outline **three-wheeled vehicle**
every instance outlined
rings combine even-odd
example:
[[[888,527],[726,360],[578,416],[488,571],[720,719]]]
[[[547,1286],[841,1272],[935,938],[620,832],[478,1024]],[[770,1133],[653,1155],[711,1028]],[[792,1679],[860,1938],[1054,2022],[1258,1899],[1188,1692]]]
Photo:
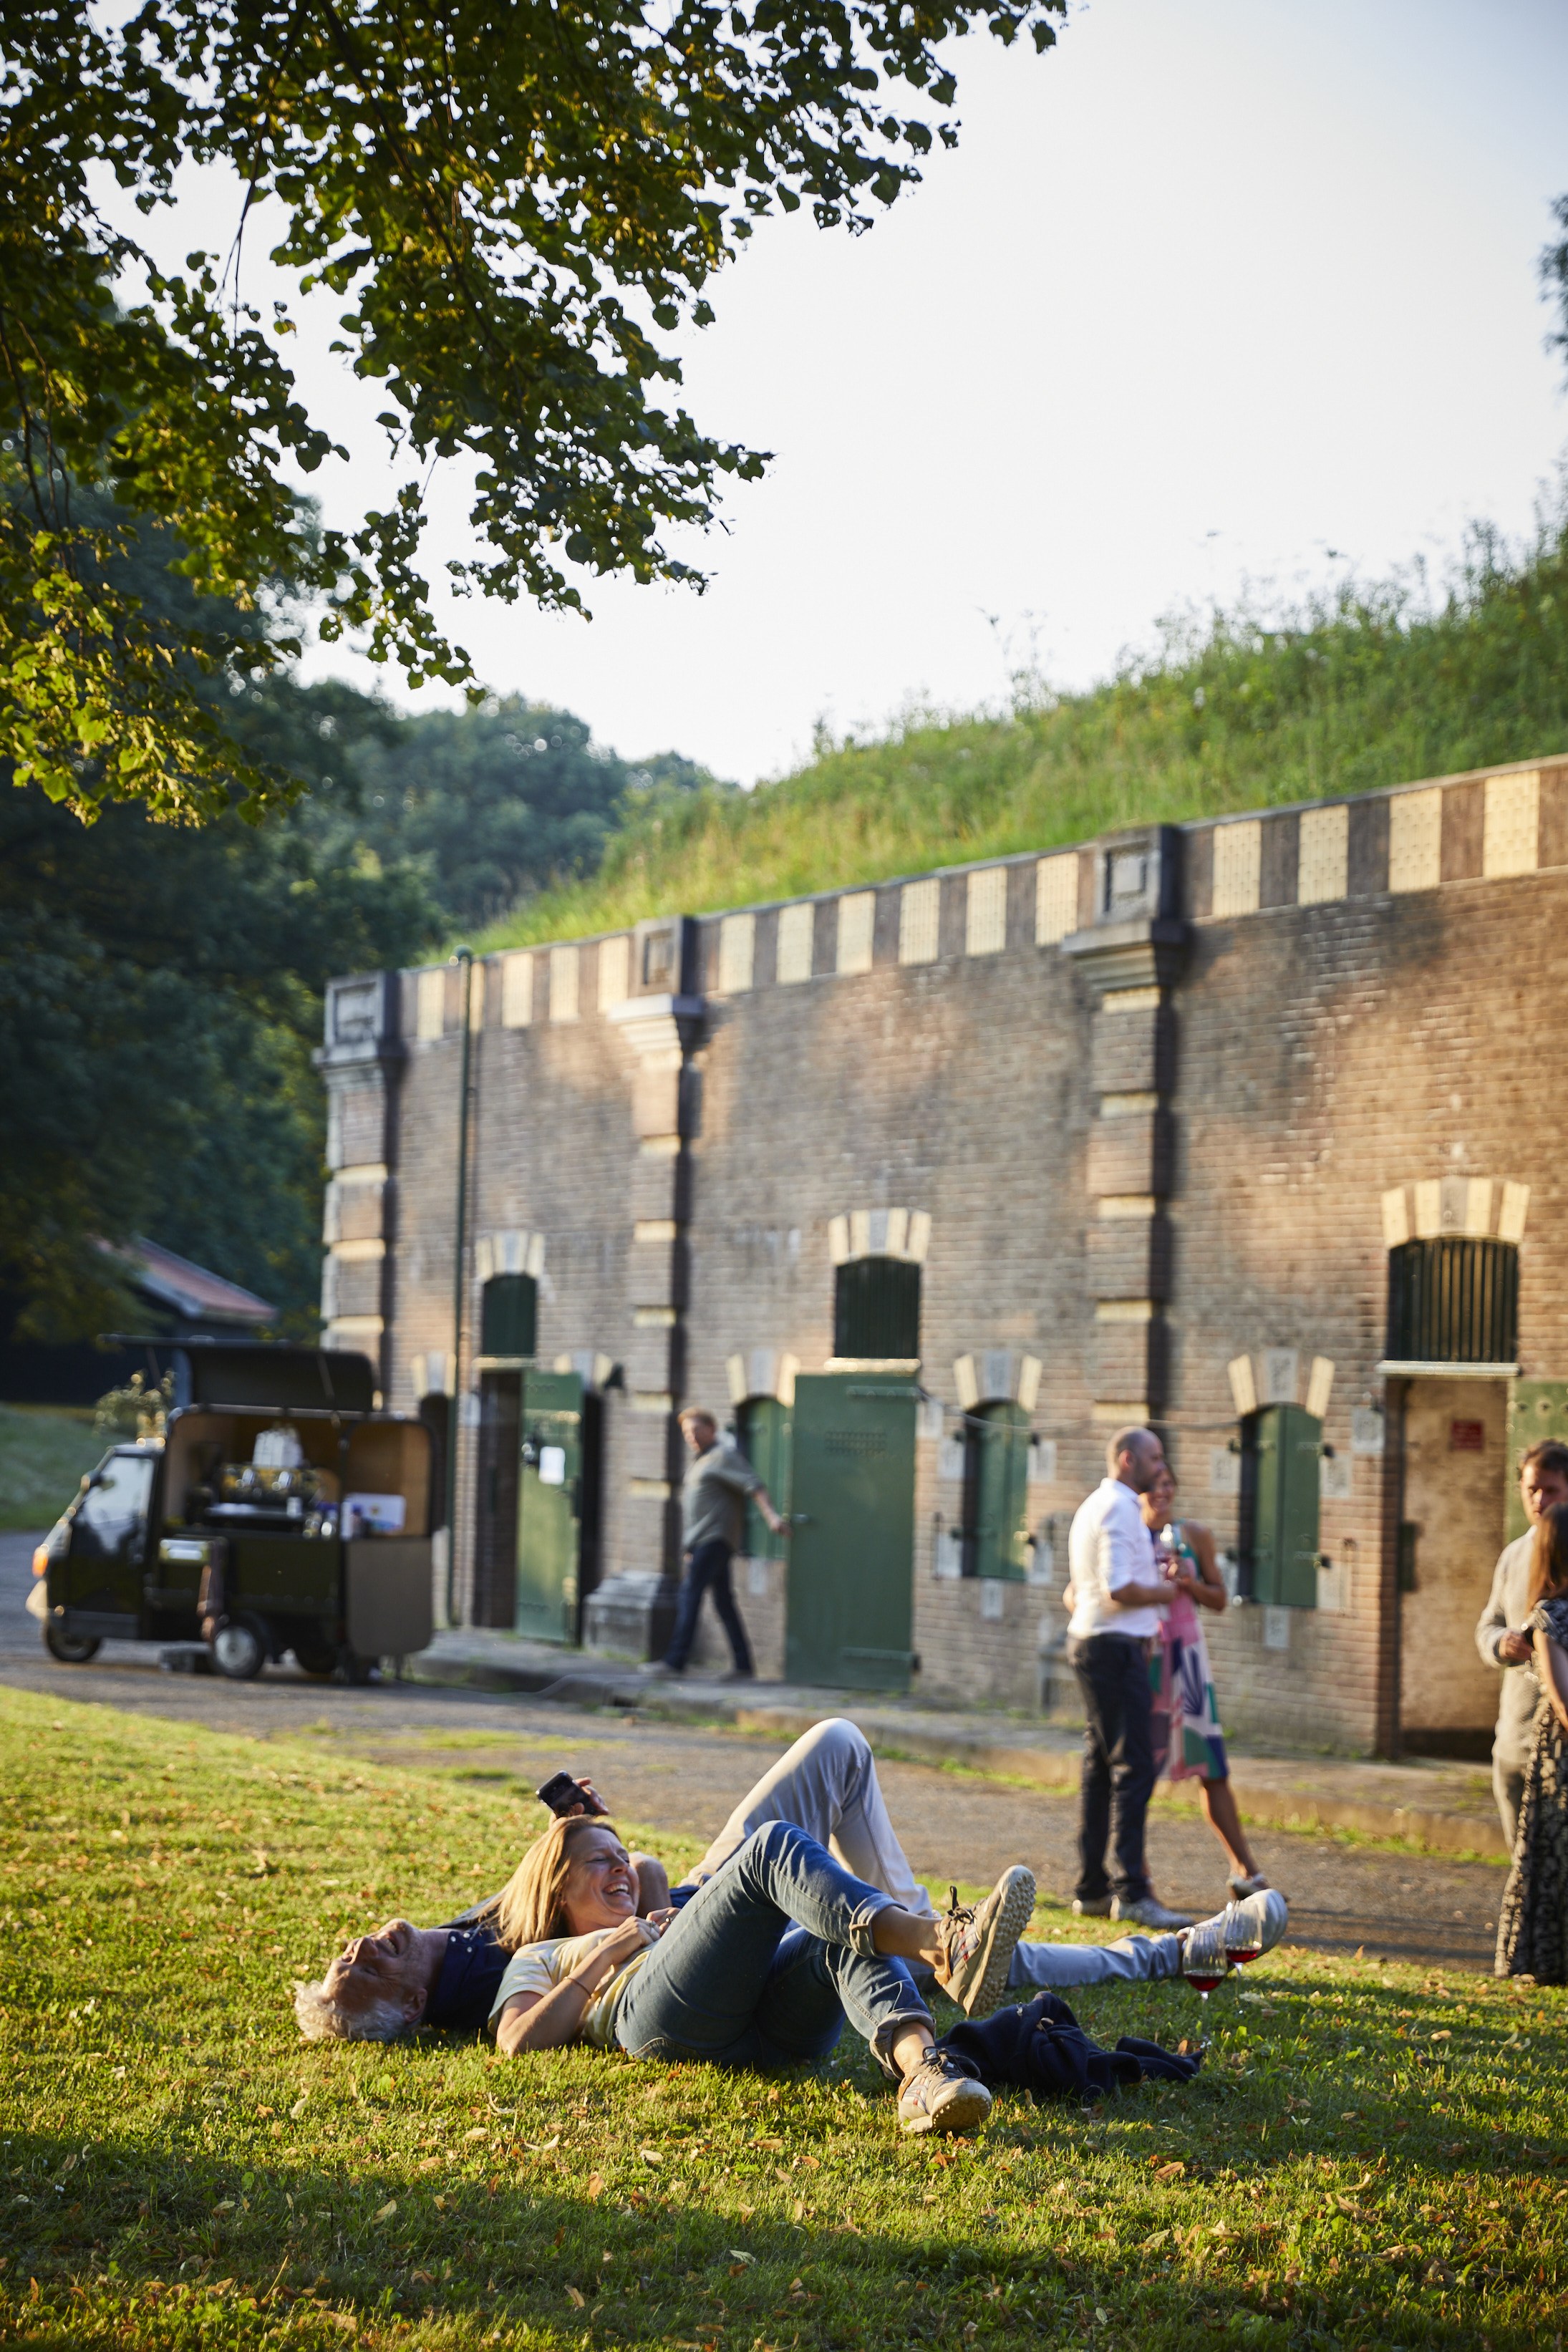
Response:
[[[35,1554],[30,1610],[40,1618],[46,1648],[61,1664],[86,1663],[106,1639],[205,1643],[216,1671],[247,1680],[289,1650],[307,1675],[363,1680],[382,1656],[406,1657],[432,1638],[432,1444],[424,1423],[375,1411],[372,1364],[358,1354],[275,1345],[195,1339],[149,1343],[172,1368],[174,1393],[163,1436],[114,1446]]]

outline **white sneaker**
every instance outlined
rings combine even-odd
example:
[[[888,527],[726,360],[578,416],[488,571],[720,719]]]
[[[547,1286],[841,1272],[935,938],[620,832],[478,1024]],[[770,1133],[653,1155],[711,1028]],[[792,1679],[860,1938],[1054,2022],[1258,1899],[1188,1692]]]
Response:
[[[1149,1929],[1166,1932],[1186,1929],[1194,1926],[1194,1916],[1167,1909],[1150,1895],[1131,1902],[1117,1897],[1112,1900],[1110,1915],[1114,1921],[1132,1923]]]
[[[1074,1898],[1071,1908],[1074,1916],[1083,1917],[1109,1917],[1111,1913],[1111,1897],[1108,1895],[1103,1896],[1088,1898]]]

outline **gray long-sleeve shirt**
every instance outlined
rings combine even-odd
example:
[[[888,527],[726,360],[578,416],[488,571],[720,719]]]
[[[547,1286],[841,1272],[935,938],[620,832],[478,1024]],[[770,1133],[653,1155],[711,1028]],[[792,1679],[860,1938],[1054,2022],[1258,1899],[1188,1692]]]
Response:
[[[1529,1610],[1530,1561],[1534,1537],[1533,1528],[1504,1548],[1496,1564],[1489,1598],[1476,1630],[1477,1647],[1485,1664],[1503,1670],[1493,1750],[1494,1759],[1509,1770],[1522,1770],[1528,1762],[1532,1742],[1532,1724],[1542,1694],[1531,1665],[1506,1665],[1498,1654],[1498,1643],[1504,1631],[1522,1631]]]
[[[739,1549],[743,1538],[745,1497],[762,1489],[763,1483],[748,1460],[730,1440],[721,1439],[689,1464],[682,1488],[683,1545],[688,1551],[716,1538],[728,1542],[732,1549]]]

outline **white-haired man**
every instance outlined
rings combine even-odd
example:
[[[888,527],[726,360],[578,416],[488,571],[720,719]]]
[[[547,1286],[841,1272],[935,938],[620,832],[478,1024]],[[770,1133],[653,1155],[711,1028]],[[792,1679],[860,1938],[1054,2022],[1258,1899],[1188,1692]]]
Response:
[[[1161,1440],[1145,1427],[1118,1429],[1107,1445],[1107,1475],[1073,1517],[1068,1546],[1073,1606],[1068,1628],[1068,1654],[1083,1698],[1086,1720],[1080,1793],[1079,1865],[1074,1909],[1079,1915],[1106,1916],[1168,1932],[1192,1926],[1189,1916],[1166,1910],[1152,1896],[1144,1867],[1145,1817],[1155,1778],[1148,1645],[1161,1629],[1161,1616],[1179,1590],[1192,1591],[1191,1579],[1163,1579],[1137,1499],[1152,1486],[1164,1460]],[[1114,1851],[1114,1884],[1106,1870],[1108,1842]]]
[[[743,1797],[688,1880],[671,1893],[661,1866],[644,1854],[632,1857],[639,1881],[638,1910],[645,1915],[682,1900],[765,1822],[785,1819],[818,1839],[852,1873],[921,1918],[935,1916],[928,1891],[915,1877],[888,1815],[870,1747],[858,1727],[844,1717],[815,1724]],[[401,1919],[350,1943],[318,1983],[296,1987],[296,2017],[308,2038],[389,2039],[419,2024],[482,2031],[510,1955],[484,1923],[481,1910],[447,1927],[420,1929]],[[1155,1979],[1177,1976],[1183,1968],[1184,1937],[1168,1934],[1129,1937],[1108,1946],[1017,1942],[1007,1976],[1007,1990],[1066,1990],[1109,1981]],[[1264,1949],[1278,1942],[1288,1918],[1283,1899],[1272,1891],[1249,1899],[1247,1910]]]

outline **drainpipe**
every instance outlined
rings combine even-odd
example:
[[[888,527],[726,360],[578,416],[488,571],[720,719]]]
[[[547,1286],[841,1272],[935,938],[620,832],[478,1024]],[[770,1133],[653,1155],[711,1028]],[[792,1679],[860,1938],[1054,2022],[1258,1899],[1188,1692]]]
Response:
[[[448,1626],[456,1622],[456,1513],[458,1455],[461,1421],[462,1375],[461,1367],[464,1313],[471,1039],[470,1014],[473,967],[472,950],[465,945],[456,949],[451,959],[462,971],[460,1073],[458,1136],[455,1233],[453,1371],[452,1400],[447,1464],[447,1566],[446,1614]]]

